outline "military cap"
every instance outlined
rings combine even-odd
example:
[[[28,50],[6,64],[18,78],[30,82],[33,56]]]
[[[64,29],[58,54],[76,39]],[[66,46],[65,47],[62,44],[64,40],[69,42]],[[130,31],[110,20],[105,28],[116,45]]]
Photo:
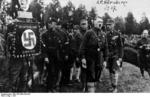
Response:
[[[108,19],[106,23],[106,24],[111,25],[109,24],[114,24],[114,20],[110,19]]]
[[[57,22],[57,20],[58,19],[54,18],[49,17],[46,23],[46,27],[48,30],[48,24],[52,23],[53,22]]]
[[[84,19],[84,18],[80,20],[81,23],[87,21],[87,19]]]
[[[99,18],[97,18],[93,21],[98,21],[103,22],[103,19],[98,17]]]
[[[57,22],[57,19],[55,18],[50,17],[48,20],[48,23],[55,22]]]

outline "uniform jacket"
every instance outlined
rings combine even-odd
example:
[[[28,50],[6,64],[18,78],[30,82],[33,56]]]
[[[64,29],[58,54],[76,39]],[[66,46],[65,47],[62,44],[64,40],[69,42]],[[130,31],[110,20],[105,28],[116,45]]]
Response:
[[[80,32],[75,32],[71,35],[69,35],[70,42],[69,40],[70,45],[70,49],[73,50],[74,53],[76,53],[76,55],[79,55],[79,51],[80,45],[82,41],[83,36],[82,35]]]
[[[116,31],[110,31],[106,33],[106,36],[108,44],[108,55],[111,57],[116,55],[120,58],[124,57],[123,56],[123,39],[120,33]]]
[[[54,51],[58,49],[60,42],[61,44],[61,39],[58,32],[50,30],[48,31],[42,35],[42,40],[45,45],[46,50],[50,51]]]
[[[107,41],[105,37],[105,33],[101,31],[94,28],[92,29],[87,31],[84,36],[83,39],[83,40],[80,47],[80,52],[81,56],[94,56],[98,54],[99,48],[102,53],[103,51],[104,60],[108,59],[107,58],[108,48]]]
[[[137,42],[137,46],[141,46],[145,44],[148,44],[149,43],[149,39],[145,37],[144,37]]]
[[[59,29],[57,29],[54,31],[50,30],[46,32],[42,35],[42,41],[44,45],[43,52],[43,53],[47,53],[47,52],[57,56],[60,57],[58,54],[60,54],[60,51],[63,51],[66,40],[67,42],[67,37],[65,33]]]
[[[143,45],[147,45],[150,44],[150,39],[149,39],[145,37],[144,37],[138,41],[137,44],[138,50],[140,48],[140,53],[144,54],[142,55],[147,55],[150,51],[150,49]],[[141,45],[143,47],[140,47]]]
[[[84,29],[80,28],[80,32],[83,36],[87,31],[88,30],[82,30]]]

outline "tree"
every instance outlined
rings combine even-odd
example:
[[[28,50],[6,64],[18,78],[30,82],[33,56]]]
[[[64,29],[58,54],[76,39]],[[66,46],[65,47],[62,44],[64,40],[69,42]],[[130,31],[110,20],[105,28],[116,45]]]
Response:
[[[51,17],[56,18],[60,18],[58,13],[61,8],[61,6],[59,0],[52,0],[51,11]]]
[[[33,0],[29,6],[28,11],[32,12],[32,14],[33,18],[34,18],[40,22],[41,22],[41,16],[40,16],[42,12],[42,6],[36,1],[38,0],[34,0],[34,2]]]
[[[0,0],[0,7],[1,9],[2,5],[3,0]]]
[[[104,24],[106,24],[107,20],[112,18],[111,17],[108,13],[105,13],[103,17],[102,16]]]
[[[81,18],[87,18],[88,14],[85,6],[86,5],[80,4],[77,10],[79,11],[79,14]]]
[[[144,13],[140,22],[140,32],[141,34],[144,29],[149,29],[150,27],[149,21],[145,14],[146,13]]]
[[[97,12],[95,7],[93,7],[92,7],[90,12],[89,10],[89,18],[88,19],[89,25],[93,26],[93,22],[92,21],[96,19],[97,15]]]
[[[79,7],[75,10],[74,17],[73,15],[74,21],[73,20],[74,24],[78,24],[77,25],[79,24],[81,19],[87,19],[88,15],[88,11],[86,10],[85,5],[80,4]]]
[[[126,32],[125,30],[126,34],[130,35],[136,33],[135,30],[136,25],[135,27],[136,21],[135,20],[132,12],[128,12],[126,19],[125,17],[125,22]]]
[[[89,17],[94,20],[95,20],[97,16],[96,9],[95,7],[92,7],[90,12],[89,13]]]
[[[136,22],[135,21],[135,25],[134,34],[141,34],[140,31],[140,24]]]
[[[71,1],[69,1],[66,6],[63,7],[62,12],[63,16],[62,14],[62,20],[67,22],[73,18],[74,10],[75,12],[75,7]]]
[[[45,9],[46,11],[44,15],[44,18],[45,24],[46,22],[49,18],[49,17],[56,18],[56,19],[61,18],[62,11],[61,8],[62,10],[59,0],[52,0],[52,3],[49,3]]]
[[[125,31],[125,23],[122,17],[116,17],[115,20],[115,30],[120,30],[123,34]]]

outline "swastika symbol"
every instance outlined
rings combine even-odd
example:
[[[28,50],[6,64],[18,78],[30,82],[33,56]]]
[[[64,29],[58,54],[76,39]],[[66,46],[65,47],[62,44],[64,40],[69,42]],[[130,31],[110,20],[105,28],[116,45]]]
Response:
[[[29,30],[25,30],[22,34],[22,37],[21,38],[23,47],[30,50],[31,50],[32,48],[33,50],[36,45],[36,38],[35,34],[32,30],[28,29]]]

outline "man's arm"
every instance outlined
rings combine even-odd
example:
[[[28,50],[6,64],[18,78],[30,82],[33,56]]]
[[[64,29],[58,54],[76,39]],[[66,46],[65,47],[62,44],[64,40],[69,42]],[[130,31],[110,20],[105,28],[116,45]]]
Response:
[[[119,54],[119,58],[123,58],[123,53],[124,55],[123,49],[124,45],[123,40],[120,34],[119,35],[118,46]]]
[[[104,49],[103,53],[104,61],[106,61],[107,63],[108,59],[108,55],[109,53],[108,48],[108,44],[107,35],[105,35],[105,41],[103,51]]]

